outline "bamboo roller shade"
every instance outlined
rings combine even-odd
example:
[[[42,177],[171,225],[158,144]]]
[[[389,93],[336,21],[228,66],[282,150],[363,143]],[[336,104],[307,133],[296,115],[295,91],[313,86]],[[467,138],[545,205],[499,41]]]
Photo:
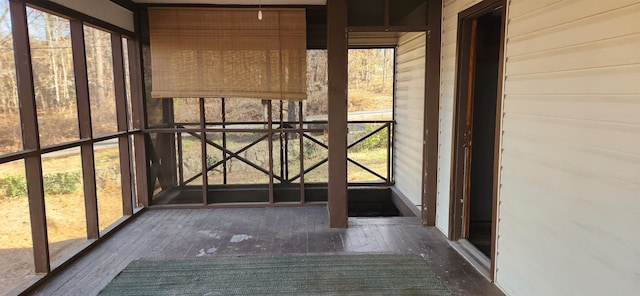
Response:
[[[257,9],[185,8],[149,8],[150,43],[152,66],[152,90],[151,94],[153,98],[188,98],[211,97],[298,100],[306,99],[306,22],[304,9],[263,9],[263,20],[257,20]]]

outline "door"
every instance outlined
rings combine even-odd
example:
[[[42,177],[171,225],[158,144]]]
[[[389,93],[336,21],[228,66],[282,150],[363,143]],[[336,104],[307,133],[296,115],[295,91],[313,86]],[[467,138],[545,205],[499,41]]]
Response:
[[[451,227],[449,235],[452,240],[466,240],[493,263],[496,217],[497,162],[499,138],[500,101],[501,97],[503,32],[504,22],[504,4],[501,0],[490,3],[484,2],[461,13],[459,22],[458,51],[458,66],[456,96],[454,151],[454,165],[452,173]]]

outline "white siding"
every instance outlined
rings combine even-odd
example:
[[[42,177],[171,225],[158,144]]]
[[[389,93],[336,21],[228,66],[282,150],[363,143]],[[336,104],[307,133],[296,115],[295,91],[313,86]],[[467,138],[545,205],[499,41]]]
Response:
[[[423,117],[425,88],[425,55],[426,33],[407,33],[400,37],[396,55],[396,78],[395,118],[396,122],[394,144],[394,175],[397,189],[405,195],[415,205],[421,205],[422,167]]]
[[[106,22],[127,30],[133,32],[135,31],[134,22],[134,17],[132,12],[108,0],[93,0],[89,1],[85,0],[51,0],[51,1]]]
[[[452,139],[455,83],[456,63],[456,47],[457,35],[458,13],[482,1],[476,0],[444,0],[443,5],[442,41],[441,60],[440,105],[440,115],[438,149],[438,167],[436,225],[443,233],[447,234],[449,226],[449,207],[452,152]]]
[[[585,0],[581,1],[513,0],[509,2],[503,107],[502,146],[499,200],[499,230],[496,282],[508,295],[636,295],[640,289],[640,129],[640,3],[636,0]]]

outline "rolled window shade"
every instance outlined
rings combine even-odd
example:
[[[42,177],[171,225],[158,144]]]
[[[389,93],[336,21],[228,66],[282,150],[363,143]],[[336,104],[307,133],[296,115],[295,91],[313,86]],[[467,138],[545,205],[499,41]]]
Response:
[[[263,9],[263,19],[258,21],[256,9],[187,8],[149,8],[149,21],[152,68],[152,89],[151,94],[153,98],[170,98],[211,97],[298,100],[306,99],[306,22],[304,9]]]

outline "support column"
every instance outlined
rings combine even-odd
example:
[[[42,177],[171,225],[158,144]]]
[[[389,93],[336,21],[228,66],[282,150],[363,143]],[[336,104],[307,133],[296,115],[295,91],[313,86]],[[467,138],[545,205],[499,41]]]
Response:
[[[141,48],[139,39],[127,39],[128,52],[131,94],[131,115],[133,123],[131,128],[135,131],[133,135],[133,141],[135,149],[135,155],[133,155],[135,164],[136,186],[136,194],[139,205],[134,205],[134,209],[137,206],[148,207],[150,204],[150,196],[149,183],[147,179],[147,163],[145,134],[141,132],[146,126],[146,121],[144,92],[142,69],[142,61]]]
[[[89,86],[88,77],[86,55],[86,49],[84,35],[84,26],[82,21],[76,20],[70,20],[70,33],[72,44],[73,61],[79,124],[80,138],[83,140],[92,140],[92,130]],[[85,141],[80,147],[81,153],[83,184],[83,189],[85,200],[85,204],[87,235],[87,239],[95,239],[99,238],[99,223],[96,186],[93,141]]]
[[[328,208],[330,227],[335,228],[347,228],[347,222],[347,122],[347,101],[348,79],[347,24],[347,0],[327,0],[328,27],[327,38],[328,60],[328,125],[329,141],[328,148],[329,154],[328,165],[329,169],[328,188]]]
[[[48,273],[50,269],[46,216],[39,135],[31,59],[31,53],[27,21],[26,5],[24,1],[16,0],[9,1],[10,7],[14,54],[16,69],[18,98],[20,103],[20,114],[22,126],[23,146],[24,150],[35,151],[25,158],[25,171],[26,175],[33,250],[34,265],[35,273],[40,274]]]
[[[113,32],[111,35],[112,58],[114,73],[114,85],[116,100],[117,120],[118,132],[127,132],[127,100],[131,99],[127,97],[127,92],[126,88],[123,49],[122,35]],[[123,210],[123,216],[133,215],[132,183],[131,166],[130,168],[131,158],[129,151],[129,141],[128,137],[119,136],[118,140],[120,161],[121,187]]]
[[[437,188],[438,139],[439,119],[439,100],[441,37],[441,20],[442,0],[428,0],[428,30],[427,35],[425,89],[424,120],[423,161],[422,175],[423,179],[422,186],[422,223],[426,226],[435,226],[436,222]]]

